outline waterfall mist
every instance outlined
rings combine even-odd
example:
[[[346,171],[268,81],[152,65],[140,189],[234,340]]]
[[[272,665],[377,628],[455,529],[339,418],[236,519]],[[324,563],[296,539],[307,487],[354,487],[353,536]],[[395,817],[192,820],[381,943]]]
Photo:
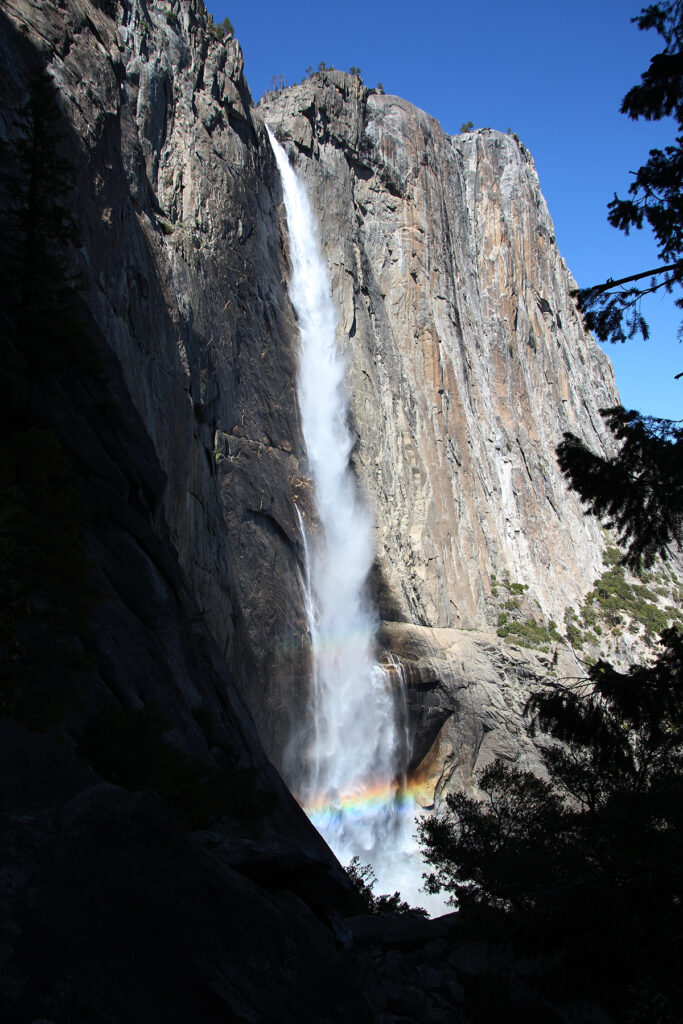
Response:
[[[293,268],[288,291],[299,321],[300,339],[298,397],[319,522],[314,530],[300,519],[306,554],[307,600],[312,650],[313,692],[313,723],[311,747],[304,753],[306,766],[298,794],[306,812],[344,865],[356,855],[376,872],[379,892],[400,891],[412,904],[435,907],[434,899],[420,893],[422,863],[414,842],[415,807],[405,784],[409,750],[404,680],[398,663],[378,664],[375,647],[378,619],[367,597],[366,583],[374,557],[373,520],[359,493],[349,463],[353,442],[348,425],[348,401],[344,385],[345,365],[336,345],[337,314],[332,301],[328,272],[319,246],[317,228],[306,192],[280,145],[268,130],[282,180]]]

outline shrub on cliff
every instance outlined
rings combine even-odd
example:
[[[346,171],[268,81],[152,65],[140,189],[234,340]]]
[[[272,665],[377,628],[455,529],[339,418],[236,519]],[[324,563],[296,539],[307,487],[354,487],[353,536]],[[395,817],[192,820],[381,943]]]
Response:
[[[220,40],[225,37],[229,38],[234,35],[234,28],[230,18],[226,16],[220,23],[213,24],[212,15],[209,15],[209,34],[215,39]]]

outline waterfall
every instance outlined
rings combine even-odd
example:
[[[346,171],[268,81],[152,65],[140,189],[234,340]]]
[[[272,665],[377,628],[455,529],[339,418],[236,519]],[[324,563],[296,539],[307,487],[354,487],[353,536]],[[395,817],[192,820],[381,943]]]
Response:
[[[415,809],[405,787],[408,751],[405,694],[402,674],[395,660],[379,665],[374,647],[378,621],[365,590],[374,555],[373,520],[360,495],[349,465],[353,442],[348,424],[348,401],[344,385],[345,365],[336,344],[337,315],[332,300],[328,272],[319,246],[316,225],[305,188],[298,179],[282,147],[268,131],[281,176],[289,234],[292,271],[288,292],[298,317],[300,333],[298,395],[302,427],[314,489],[318,521],[316,530],[300,519],[306,557],[307,608],[312,647],[313,726],[299,798],[310,818],[344,865],[356,855],[374,868],[380,892],[398,889],[423,906],[430,898],[418,895],[422,863],[406,865],[406,855],[413,844]]]

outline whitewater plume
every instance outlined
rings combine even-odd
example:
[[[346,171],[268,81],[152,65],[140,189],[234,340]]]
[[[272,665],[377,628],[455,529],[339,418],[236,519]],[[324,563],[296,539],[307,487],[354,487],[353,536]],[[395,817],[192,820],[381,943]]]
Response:
[[[412,842],[415,809],[406,789],[407,723],[403,679],[395,661],[380,666],[375,653],[376,615],[366,595],[366,582],[374,558],[373,520],[361,497],[349,465],[353,442],[348,423],[348,402],[344,384],[345,366],[336,342],[337,317],[308,196],[277,140],[269,132],[282,181],[289,235],[292,270],[289,290],[300,328],[298,395],[303,432],[314,489],[318,523],[315,531],[301,521],[307,564],[308,609],[313,661],[313,736],[299,795],[310,818],[344,864],[357,854],[363,863],[371,863],[383,892],[398,887],[396,866]],[[416,896],[421,876],[415,865],[403,872],[402,884]]]

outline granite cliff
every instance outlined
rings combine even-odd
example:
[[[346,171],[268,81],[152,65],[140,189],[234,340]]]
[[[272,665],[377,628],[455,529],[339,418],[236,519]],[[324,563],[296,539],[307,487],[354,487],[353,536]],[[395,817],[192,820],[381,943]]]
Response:
[[[296,400],[296,321],[287,293],[288,247],[280,184],[265,122],[287,143],[315,204],[340,312],[339,339],[348,356],[357,475],[375,512],[378,552],[371,586],[383,621],[380,641],[405,668],[414,733],[413,767],[426,803],[496,753],[533,762],[521,712],[526,684],[548,670],[550,658],[506,645],[494,632],[500,603],[497,580],[528,589],[519,598],[532,614],[558,618],[582,597],[600,570],[602,539],[561,481],[552,454],[563,430],[572,429],[598,448],[608,444],[597,409],[617,398],[608,362],[580,328],[530,156],[516,138],[486,131],[450,139],[430,117],[339,72],[320,74],[253,107],[238,43],[215,29],[199,1],[7,0],[0,15],[0,182],[3,376],[2,563],[8,600],[2,624],[3,834],[6,866],[0,946],[5,978],[5,1019],[285,1020],[460,1019],[463,994],[453,972],[431,977],[422,949],[449,940],[448,929],[354,939],[337,915],[355,908],[344,875],[283,784],[297,781],[296,728],[308,716],[308,639],[299,510],[314,515]],[[413,959],[401,969],[396,950],[406,948]],[[486,969],[467,956],[464,973]]]
[[[543,613],[560,619],[566,605],[579,601],[596,570],[595,551],[600,545],[598,525],[586,519],[575,496],[568,492],[554,459],[554,447],[567,428],[581,433],[598,449],[608,443],[598,410],[617,398],[609,362],[582,328],[569,293],[574,284],[560,256],[530,154],[516,137],[485,129],[449,138],[436,121],[401,99],[365,89],[355,76],[327,71],[262,101],[258,109],[289,147],[314,201],[340,307],[339,337],[348,353],[358,473],[371,499],[378,525],[377,585],[383,617],[442,628],[478,628],[490,622],[491,577],[505,575],[528,584]]]
[[[596,451],[610,446],[598,409],[618,402],[610,363],[583,329],[569,293],[575,285],[558,251],[552,225],[530,154],[516,137],[485,129],[449,138],[433,118],[400,99],[365,89],[357,77],[334,71],[316,74],[300,85],[264,97],[258,109],[288,147],[313,199],[340,309],[339,342],[347,354],[356,446],[353,463],[375,513],[377,531],[374,587],[387,645],[408,669],[415,735],[414,768],[426,784],[422,797],[429,803],[447,782],[464,781],[492,755],[535,760],[519,715],[525,683],[546,673],[548,662],[511,650],[495,636],[501,578],[523,592],[522,605],[528,616],[562,623],[566,608],[578,605],[601,568],[602,536],[563,481],[553,454],[566,429],[583,436]],[[572,653],[563,650],[561,670],[577,671]]]

